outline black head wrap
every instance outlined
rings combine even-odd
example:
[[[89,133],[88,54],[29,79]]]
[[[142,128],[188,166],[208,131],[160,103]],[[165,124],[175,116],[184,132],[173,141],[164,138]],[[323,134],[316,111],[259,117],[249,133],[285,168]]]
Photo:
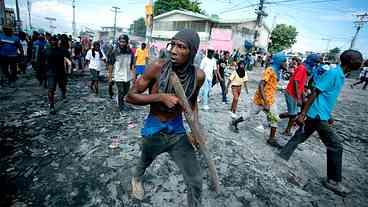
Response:
[[[239,77],[242,78],[245,76],[245,65],[243,61],[241,61],[237,64],[237,68],[236,71]],[[242,64],[242,68],[241,66]]]
[[[170,59],[163,66],[160,76],[159,81],[159,85],[160,91],[167,93],[173,93],[174,91],[173,87],[169,80],[170,80],[170,76],[171,72],[175,72],[177,76],[178,76],[183,87],[186,95],[189,100],[193,96],[196,86],[196,71],[193,65],[194,59],[198,50],[200,41],[199,35],[195,32],[191,30],[182,30],[176,34],[173,38],[173,40],[178,40],[183,41],[190,50],[188,62],[186,63],[184,67],[179,70],[173,70],[173,65]]]

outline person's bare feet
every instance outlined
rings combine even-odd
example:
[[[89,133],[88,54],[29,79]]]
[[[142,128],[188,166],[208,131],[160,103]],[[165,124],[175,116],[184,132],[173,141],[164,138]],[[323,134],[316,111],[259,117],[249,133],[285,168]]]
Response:
[[[143,200],[144,196],[144,191],[142,183],[140,179],[136,177],[133,176],[132,179],[131,183],[132,185],[132,196],[137,199],[139,200]]]

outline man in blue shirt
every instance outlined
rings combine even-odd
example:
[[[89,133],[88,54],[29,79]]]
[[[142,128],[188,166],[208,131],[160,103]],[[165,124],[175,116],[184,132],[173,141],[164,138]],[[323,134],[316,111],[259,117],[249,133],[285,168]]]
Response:
[[[32,60],[32,66],[33,68],[36,72],[36,78],[38,79],[40,86],[44,85],[44,88],[47,88],[46,68],[45,60],[46,54],[46,50],[47,42],[43,34],[39,34],[38,39],[33,43]]]
[[[0,33],[0,63],[1,71],[3,74],[8,80],[9,84],[11,87],[15,87],[16,76],[17,74],[17,70],[16,66],[18,54],[17,51],[18,49],[23,55],[23,50],[21,46],[18,38],[14,35],[13,34],[13,30],[11,26],[9,25],[4,25],[3,28],[3,32],[5,33]],[[3,80],[1,80],[1,85],[3,85]]]
[[[342,140],[335,133],[331,127],[330,129],[329,121],[331,118],[331,114],[336,104],[337,98],[340,93],[344,83],[344,73],[359,69],[363,61],[361,53],[354,50],[347,50],[340,55],[341,64],[323,73],[315,84],[312,92],[305,104],[297,120],[302,126],[281,150],[280,155],[283,159],[288,160],[299,144],[306,141],[316,130],[327,149],[327,180],[323,181],[324,186],[329,189],[342,196],[345,196],[351,191],[341,184],[342,176],[342,151],[343,153]]]

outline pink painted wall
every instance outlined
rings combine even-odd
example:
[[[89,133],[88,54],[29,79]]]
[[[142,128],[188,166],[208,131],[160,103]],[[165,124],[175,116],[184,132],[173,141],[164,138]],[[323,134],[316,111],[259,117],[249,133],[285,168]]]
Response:
[[[211,39],[209,43],[209,47],[215,50],[223,50],[232,51],[232,31],[231,29],[227,29],[213,28],[212,31],[211,35]]]
[[[232,51],[233,42],[232,39],[232,31],[231,29],[227,29],[213,28],[211,34],[211,36],[210,41],[201,41],[200,43],[199,50],[203,49],[206,50],[209,48],[216,50],[223,50]],[[165,48],[167,44],[170,41],[155,40],[152,45],[156,46],[159,51],[161,48]]]

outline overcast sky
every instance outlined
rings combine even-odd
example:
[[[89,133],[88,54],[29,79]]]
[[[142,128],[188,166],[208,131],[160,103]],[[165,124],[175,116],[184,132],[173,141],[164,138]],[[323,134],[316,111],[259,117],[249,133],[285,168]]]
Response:
[[[324,51],[328,48],[339,47],[343,49],[347,49],[354,34],[355,30],[353,23],[355,20],[354,13],[364,11],[368,12],[368,0],[267,0],[265,1],[273,4],[266,4],[266,11],[269,15],[264,20],[271,28],[274,22],[277,24],[283,23],[292,25],[296,27],[298,32],[297,42],[292,49],[299,51]],[[144,6],[147,0],[76,0],[76,20],[78,29],[88,27],[94,29],[98,29],[102,26],[113,26],[114,15],[111,10],[113,5],[121,8],[118,18],[117,25],[124,27],[129,27],[133,20],[145,15],[144,14]],[[32,4],[31,10],[32,16],[32,24],[37,27],[42,27],[47,28],[49,24],[45,17],[53,17],[57,19],[55,23],[57,32],[71,32],[72,24],[72,0],[31,0]],[[244,19],[255,18],[254,8],[258,0],[202,0],[201,8],[205,10],[208,14],[216,14],[225,19]],[[367,58],[368,56],[368,24],[361,30],[356,43],[357,49],[361,50]],[[27,24],[27,0],[19,0],[21,8],[21,17]],[[14,7],[15,0],[5,0],[7,7]]]

